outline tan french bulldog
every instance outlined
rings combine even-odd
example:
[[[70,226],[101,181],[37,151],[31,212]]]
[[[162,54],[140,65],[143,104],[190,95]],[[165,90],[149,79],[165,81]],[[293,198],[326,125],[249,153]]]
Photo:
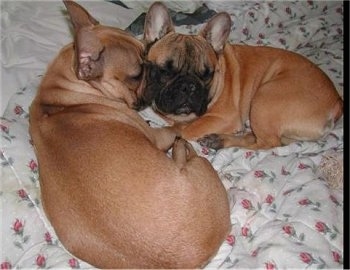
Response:
[[[143,94],[142,102],[147,105],[152,105],[153,109],[165,118],[182,137],[189,140],[197,139],[203,145],[217,149],[234,146],[256,149],[270,148],[283,145],[296,140],[316,140],[327,134],[342,114],[343,102],[329,78],[318,67],[302,56],[292,52],[276,48],[226,44],[231,26],[230,16],[224,12],[217,14],[207,22],[198,35],[186,35],[175,33],[173,25],[167,9],[163,4],[156,2],[150,7],[145,20],[144,39],[147,45],[147,86]],[[249,119],[251,132],[245,132],[244,126]]]
[[[143,44],[122,30],[101,25],[82,7],[71,1],[64,1],[74,27],[75,41],[63,48],[48,68],[30,109],[30,130],[39,164],[41,194],[44,209],[61,242],[73,255],[99,268],[191,268],[204,266],[216,253],[230,230],[230,215],[227,194],[215,171],[207,160],[198,156],[187,142],[181,139],[175,139],[175,134],[167,129],[151,129],[132,107],[143,84],[142,58],[144,50]],[[173,143],[172,158],[164,153]]]

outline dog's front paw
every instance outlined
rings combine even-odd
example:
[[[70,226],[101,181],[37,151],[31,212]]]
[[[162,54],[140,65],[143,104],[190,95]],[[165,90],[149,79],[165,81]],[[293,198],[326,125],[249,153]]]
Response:
[[[209,134],[204,136],[204,137],[198,139],[197,142],[202,146],[203,146],[217,150],[223,148],[224,144],[224,141],[222,137],[218,134],[212,133],[214,134]]]

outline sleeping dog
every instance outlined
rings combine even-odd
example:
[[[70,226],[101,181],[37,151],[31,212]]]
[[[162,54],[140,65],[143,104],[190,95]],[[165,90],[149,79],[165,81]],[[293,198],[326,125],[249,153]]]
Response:
[[[203,145],[217,149],[224,147],[236,146],[254,149],[270,148],[290,143],[295,140],[316,140],[327,134],[337,120],[341,117],[343,102],[329,78],[315,65],[305,58],[293,52],[269,47],[259,47],[227,44],[231,23],[230,16],[225,12],[217,14],[207,22],[198,35],[185,35],[176,33],[166,7],[160,3],[153,3],[146,16],[144,34],[144,39],[148,49],[146,63],[148,67],[147,76],[148,83],[143,94],[143,103],[150,105],[172,125],[174,130],[186,139],[197,140]],[[244,133],[244,125],[249,119],[252,132]]]
[[[215,171],[207,160],[198,156],[187,142],[181,139],[175,139],[175,134],[168,129],[151,129],[133,108],[135,102],[143,86],[142,58],[144,50],[143,44],[128,34],[118,29],[101,25],[82,7],[71,1],[64,1],[72,21],[75,35],[74,43],[64,47],[48,68],[30,108],[30,130],[39,164],[41,195],[45,212],[63,245],[74,255],[98,268],[191,268],[204,266],[217,251],[230,229],[229,205],[226,192]],[[163,151],[170,148],[174,142],[171,159]]]

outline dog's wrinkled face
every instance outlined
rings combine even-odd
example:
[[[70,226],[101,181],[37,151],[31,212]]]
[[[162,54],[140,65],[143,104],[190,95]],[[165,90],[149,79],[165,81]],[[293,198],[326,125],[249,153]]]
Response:
[[[170,33],[152,46],[147,56],[146,69],[146,76],[147,86],[144,93],[145,100],[152,103],[155,109],[165,114],[173,114],[177,115],[194,113],[195,115],[200,116],[206,112],[207,106],[210,98],[209,92],[216,65],[217,57],[214,51],[206,41],[201,36],[188,36],[174,33]],[[202,55],[202,52],[207,52]]]
[[[121,30],[112,27],[102,26],[96,26],[96,28],[101,28],[97,32],[97,36],[103,46],[100,52],[100,56],[96,62],[99,63],[99,62],[103,63],[103,67],[101,69],[101,75],[100,80],[108,81],[111,80],[117,80],[123,83],[129,90],[135,91],[139,86],[143,77],[143,60],[144,50],[142,43],[140,42],[130,35]]]
[[[140,94],[142,89],[143,71],[143,65],[144,47],[143,43],[124,31],[117,28],[101,25],[82,7],[73,1],[65,0],[64,2],[66,6],[72,22],[74,32],[75,72],[78,79],[86,81],[107,96],[111,98],[119,97],[124,98],[129,105],[136,101],[136,95]]]
[[[221,52],[227,39],[231,24],[230,18],[226,13],[218,15],[211,19],[201,31],[199,35],[187,35],[175,33],[169,14],[166,8],[163,4],[157,2],[151,6],[146,16],[144,40],[148,46],[148,50],[145,63],[146,71],[146,86],[143,93],[143,102],[147,105],[152,105],[155,110],[168,117],[178,120],[187,120],[201,116],[207,111],[208,105],[214,93],[211,90],[217,68],[218,56]]]

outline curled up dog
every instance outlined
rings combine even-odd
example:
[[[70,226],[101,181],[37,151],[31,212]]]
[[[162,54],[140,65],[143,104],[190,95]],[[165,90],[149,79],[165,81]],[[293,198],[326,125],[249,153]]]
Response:
[[[187,35],[176,33],[166,6],[158,1],[150,7],[145,20],[144,40],[147,45],[146,65],[147,69],[147,85],[142,96],[144,104],[152,106],[154,110],[164,117],[176,132],[186,139],[199,141],[202,145],[217,149],[234,146],[255,149],[263,149],[284,145],[296,140],[316,140],[328,134],[343,112],[343,102],[330,79],[319,68],[304,57],[293,52],[270,47],[227,44],[231,26],[231,19],[228,13],[222,12],[211,18],[203,27],[198,35]],[[246,132],[244,124],[250,122],[251,132]]]
[[[184,139],[176,139],[176,134],[168,129],[151,129],[133,108],[139,95],[143,92],[144,76],[142,68],[144,45],[133,37],[121,30],[101,25],[84,9],[72,1],[64,1],[73,24],[75,42],[64,47],[49,66],[30,109],[30,131],[39,165],[41,195],[45,213],[66,249],[79,258],[99,268],[191,268],[204,266],[215,254],[230,230],[230,220],[227,194],[215,171],[207,160],[198,156]],[[163,152],[173,146],[172,157]]]

